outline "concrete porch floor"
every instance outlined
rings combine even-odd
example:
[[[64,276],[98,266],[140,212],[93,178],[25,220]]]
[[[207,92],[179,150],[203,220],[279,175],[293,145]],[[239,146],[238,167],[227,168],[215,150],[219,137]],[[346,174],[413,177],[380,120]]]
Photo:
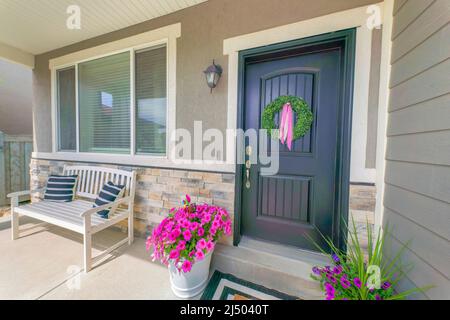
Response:
[[[93,299],[97,300],[108,299],[176,299],[170,288],[168,269],[159,263],[153,263],[145,249],[145,240],[136,238],[132,246],[123,246],[113,253],[110,257],[96,265],[87,275],[82,271],[82,236],[70,231],[46,224],[39,225],[39,221],[21,217],[21,237],[17,240],[12,242],[9,221],[0,223],[0,299]],[[125,234],[110,228],[95,235],[93,239],[93,256],[97,254],[108,246],[124,238]]]

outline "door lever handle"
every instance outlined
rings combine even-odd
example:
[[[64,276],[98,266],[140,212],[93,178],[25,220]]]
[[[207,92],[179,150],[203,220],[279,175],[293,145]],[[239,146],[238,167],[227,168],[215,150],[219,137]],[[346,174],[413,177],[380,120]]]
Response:
[[[251,186],[250,179],[250,175],[251,161],[249,160],[247,160],[245,164],[246,168],[246,182],[245,184],[247,189],[249,189]]]

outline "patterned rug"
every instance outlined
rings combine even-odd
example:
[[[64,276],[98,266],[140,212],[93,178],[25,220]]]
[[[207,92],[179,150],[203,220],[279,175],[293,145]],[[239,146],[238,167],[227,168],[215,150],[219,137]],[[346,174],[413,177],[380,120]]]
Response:
[[[230,274],[225,274],[216,270],[210,280],[200,300],[298,300],[299,298],[276,291],[238,278]]]

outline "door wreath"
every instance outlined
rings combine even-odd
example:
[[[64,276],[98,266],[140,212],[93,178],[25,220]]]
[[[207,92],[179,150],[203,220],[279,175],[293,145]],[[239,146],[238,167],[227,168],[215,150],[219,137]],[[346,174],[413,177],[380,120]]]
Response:
[[[275,139],[281,139],[283,144],[286,139],[290,150],[290,140],[296,140],[304,136],[310,129],[313,119],[313,114],[306,101],[301,98],[293,96],[280,96],[266,106],[263,112],[262,119],[262,128],[267,130],[270,136]],[[280,120],[280,128],[276,128],[276,125],[274,121],[275,115],[280,112],[282,112]],[[295,125],[292,129],[292,110],[296,115]]]

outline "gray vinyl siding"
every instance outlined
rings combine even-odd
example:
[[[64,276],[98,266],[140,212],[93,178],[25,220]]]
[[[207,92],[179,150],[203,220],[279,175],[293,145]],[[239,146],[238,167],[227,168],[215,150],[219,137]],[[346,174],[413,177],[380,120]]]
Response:
[[[403,263],[410,263],[413,268],[400,284],[400,289],[407,289],[413,286],[435,285],[423,295],[419,294],[415,298],[438,299],[450,299],[450,293],[450,48],[450,0],[395,0],[392,40],[392,64],[390,84],[390,96],[387,137],[384,208],[383,224],[392,230],[392,235],[386,249],[387,256],[391,256],[406,244]]]

